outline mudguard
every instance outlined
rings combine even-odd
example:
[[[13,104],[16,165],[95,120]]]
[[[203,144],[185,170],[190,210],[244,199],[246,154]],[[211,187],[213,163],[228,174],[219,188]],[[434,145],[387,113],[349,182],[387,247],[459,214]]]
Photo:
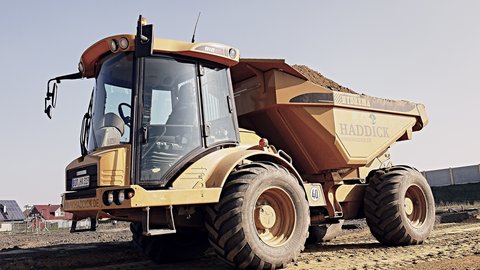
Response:
[[[185,189],[208,188],[222,188],[232,170],[238,165],[247,160],[250,161],[268,161],[283,166],[293,174],[298,180],[300,185],[303,187],[303,183],[300,176],[290,163],[280,156],[272,152],[259,150],[258,147],[246,146],[241,146],[238,147],[222,149],[214,152],[200,159],[194,163],[181,174],[172,184],[172,189]]]

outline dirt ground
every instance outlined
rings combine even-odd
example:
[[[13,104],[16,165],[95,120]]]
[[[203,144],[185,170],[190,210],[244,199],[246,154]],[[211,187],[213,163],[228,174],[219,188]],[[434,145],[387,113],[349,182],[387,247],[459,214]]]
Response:
[[[297,262],[288,265],[287,270],[316,269],[480,269],[480,219],[474,218],[460,223],[437,224],[430,238],[423,245],[402,247],[385,247],[380,245],[371,235],[368,228],[345,230],[343,234],[330,242],[307,246]],[[12,234],[4,233],[0,234],[0,269],[125,269],[169,269],[182,270],[211,269],[230,269],[210,251],[200,260],[159,265],[154,264],[137,252],[130,241],[130,233],[126,224],[114,226],[101,226],[97,232],[88,232],[72,234],[66,231],[62,231],[34,234]]]

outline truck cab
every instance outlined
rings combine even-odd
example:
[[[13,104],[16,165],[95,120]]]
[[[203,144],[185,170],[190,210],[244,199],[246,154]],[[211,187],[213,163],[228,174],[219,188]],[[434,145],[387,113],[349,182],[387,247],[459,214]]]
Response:
[[[87,116],[89,123],[84,129],[85,133],[82,145],[88,155],[108,148],[130,146],[133,150],[130,179],[134,179],[133,184],[152,187],[162,187],[167,185],[172,175],[195,157],[200,157],[212,148],[227,147],[238,144],[239,137],[235,113],[233,109],[233,100],[229,68],[225,63],[217,63],[199,58],[193,58],[172,53],[154,52],[150,57],[134,58],[134,52],[128,50],[110,53],[99,60],[94,74],[96,83],[91,100],[91,109]],[[115,43],[116,38],[108,38],[104,42]],[[82,188],[75,181],[70,188]],[[159,48],[165,41],[156,39]],[[126,37],[119,37],[123,42],[127,42]],[[136,73],[134,66],[139,67]]]

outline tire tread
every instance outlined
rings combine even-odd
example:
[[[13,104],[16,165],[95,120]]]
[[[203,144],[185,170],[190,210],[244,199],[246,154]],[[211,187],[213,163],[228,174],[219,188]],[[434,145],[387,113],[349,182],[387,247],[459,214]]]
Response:
[[[404,178],[419,173],[418,170],[408,166],[395,166],[390,168],[377,170],[370,172],[367,178],[369,185],[365,190],[364,205],[364,211],[367,223],[373,236],[382,244],[395,246],[398,245],[404,245],[421,244],[424,239],[416,239],[409,234],[407,228],[409,224],[402,220],[401,214],[400,198],[398,194]],[[427,217],[428,220],[433,217]]]

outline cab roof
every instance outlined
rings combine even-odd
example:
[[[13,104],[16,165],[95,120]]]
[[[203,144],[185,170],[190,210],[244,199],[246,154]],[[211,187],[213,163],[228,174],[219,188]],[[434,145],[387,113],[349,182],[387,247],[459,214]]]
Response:
[[[168,53],[187,56],[206,60],[224,65],[229,67],[236,65],[239,61],[239,50],[235,48],[219,43],[206,42],[194,43],[158,38],[154,38],[153,45],[153,53]],[[135,35],[129,34],[122,34],[105,38],[97,42],[84,51],[81,57],[79,65],[79,70],[85,78],[90,78],[94,77],[99,62],[107,55],[122,52],[135,51]]]

